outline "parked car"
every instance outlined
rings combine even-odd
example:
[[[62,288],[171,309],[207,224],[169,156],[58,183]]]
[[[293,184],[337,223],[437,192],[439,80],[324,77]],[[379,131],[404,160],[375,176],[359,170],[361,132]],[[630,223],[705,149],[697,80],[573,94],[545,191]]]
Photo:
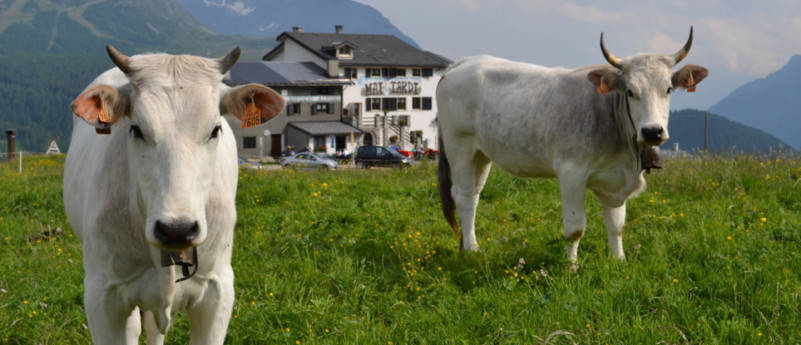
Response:
[[[319,154],[311,152],[301,152],[288,157],[282,157],[279,162],[283,168],[317,169],[325,170],[328,169],[337,169],[339,164],[335,161],[327,158],[324,158]]]
[[[360,146],[356,154],[355,163],[358,168],[368,168],[372,166],[396,166],[400,167],[405,166],[410,166],[411,162],[410,158],[404,156],[392,149],[380,146]]]

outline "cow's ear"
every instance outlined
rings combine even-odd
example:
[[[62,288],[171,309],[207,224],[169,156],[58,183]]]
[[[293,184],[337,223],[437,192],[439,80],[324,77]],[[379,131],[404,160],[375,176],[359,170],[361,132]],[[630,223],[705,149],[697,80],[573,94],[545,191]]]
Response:
[[[94,126],[98,134],[111,134],[111,124],[116,123],[120,117],[124,116],[128,102],[127,93],[107,85],[100,85],[86,91],[79,96],[72,102],[71,107],[74,114],[82,119],[89,124]]]
[[[688,64],[673,74],[671,80],[674,88],[679,87],[686,88],[688,92],[694,92],[697,84],[699,83],[708,76],[708,70],[701,66]]]
[[[285,101],[283,97],[271,89],[262,85],[256,84],[251,84],[229,89],[224,96],[220,104],[220,108],[221,113],[231,115],[239,119],[242,124],[242,128],[247,128],[260,125],[275,117],[284,109]]]
[[[623,78],[618,70],[614,70],[610,68],[603,68],[594,70],[588,73],[588,80],[594,85],[595,85],[599,94],[606,95],[613,91],[624,91],[626,88]]]

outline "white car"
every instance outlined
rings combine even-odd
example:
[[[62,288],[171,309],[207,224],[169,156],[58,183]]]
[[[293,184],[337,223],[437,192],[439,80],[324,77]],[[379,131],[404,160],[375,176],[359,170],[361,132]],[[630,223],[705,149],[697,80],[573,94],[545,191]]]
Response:
[[[335,161],[327,158],[323,158],[321,155],[311,152],[301,152],[291,156],[280,158],[280,163],[283,168],[317,169],[323,170],[332,169],[337,169],[339,164]]]

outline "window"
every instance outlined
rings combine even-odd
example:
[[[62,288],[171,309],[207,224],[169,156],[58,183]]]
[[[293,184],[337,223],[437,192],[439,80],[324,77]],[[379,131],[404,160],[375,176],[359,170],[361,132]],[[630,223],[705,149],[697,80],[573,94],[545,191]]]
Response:
[[[422,110],[431,110],[432,108],[432,98],[430,97],[422,97]]]
[[[397,98],[397,110],[405,110],[407,109],[406,102],[406,98]]]
[[[246,149],[250,149],[255,148],[257,147],[256,142],[256,137],[243,137],[243,148]]]
[[[366,101],[366,107],[365,111],[379,111],[382,109],[381,106],[381,98],[367,98]]]
[[[287,108],[286,112],[288,116],[291,115],[299,114],[301,112],[301,108],[299,103],[291,103],[287,105]]]
[[[326,150],[326,136],[314,136],[313,140],[314,142],[314,150],[318,152],[325,152]]]
[[[344,77],[347,78],[354,79],[358,79],[358,69],[354,68],[350,68],[348,67],[344,69]]]
[[[367,68],[365,73],[367,76],[374,77],[381,77],[381,69],[373,68]]]
[[[347,107],[343,108],[343,116],[360,116],[360,103],[350,103]]]
[[[433,69],[431,68],[423,68],[422,71],[422,76],[425,77],[432,77],[433,75]]]
[[[432,98],[430,97],[414,97],[412,100],[412,109],[415,110],[432,110]]]
[[[383,110],[391,111],[396,110],[397,110],[397,99],[395,98],[383,98],[382,100],[383,106]]]
[[[316,103],[311,105],[311,115],[315,115],[319,113],[324,113],[333,114],[334,112],[334,108],[333,104],[329,103]]]
[[[331,92],[330,88],[326,87],[320,87],[316,88],[317,95],[327,95],[331,94]]]
[[[399,77],[404,77],[406,76],[406,72],[405,69],[396,69],[396,76]]]
[[[421,69],[412,69],[412,76],[415,77],[420,77],[421,75]]]
[[[382,76],[386,78],[393,78],[398,77],[401,72],[405,74],[405,70],[401,69],[391,68],[383,68],[381,69],[382,73]],[[402,73],[401,76],[403,76]]]

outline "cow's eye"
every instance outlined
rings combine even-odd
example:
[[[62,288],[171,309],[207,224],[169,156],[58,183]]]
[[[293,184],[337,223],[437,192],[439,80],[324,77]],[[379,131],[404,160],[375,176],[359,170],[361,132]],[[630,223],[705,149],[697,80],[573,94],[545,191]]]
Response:
[[[218,137],[222,129],[221,126],[217,125],[213,130],[210,136],[210,139],[213,139]]]
[[[135,138],[140,139],[144,139],[143,134],[139,126],[135,125],[132,125],[130,128],[130,132],[132,133]]]
[[[671,94],[673,92],[673,88],[671,87],[669,87],[666,92],[667,94]]]
[[[631,90],[627,90],[626,93],[627,96],[633,98],[634,96],[633,92]]]

